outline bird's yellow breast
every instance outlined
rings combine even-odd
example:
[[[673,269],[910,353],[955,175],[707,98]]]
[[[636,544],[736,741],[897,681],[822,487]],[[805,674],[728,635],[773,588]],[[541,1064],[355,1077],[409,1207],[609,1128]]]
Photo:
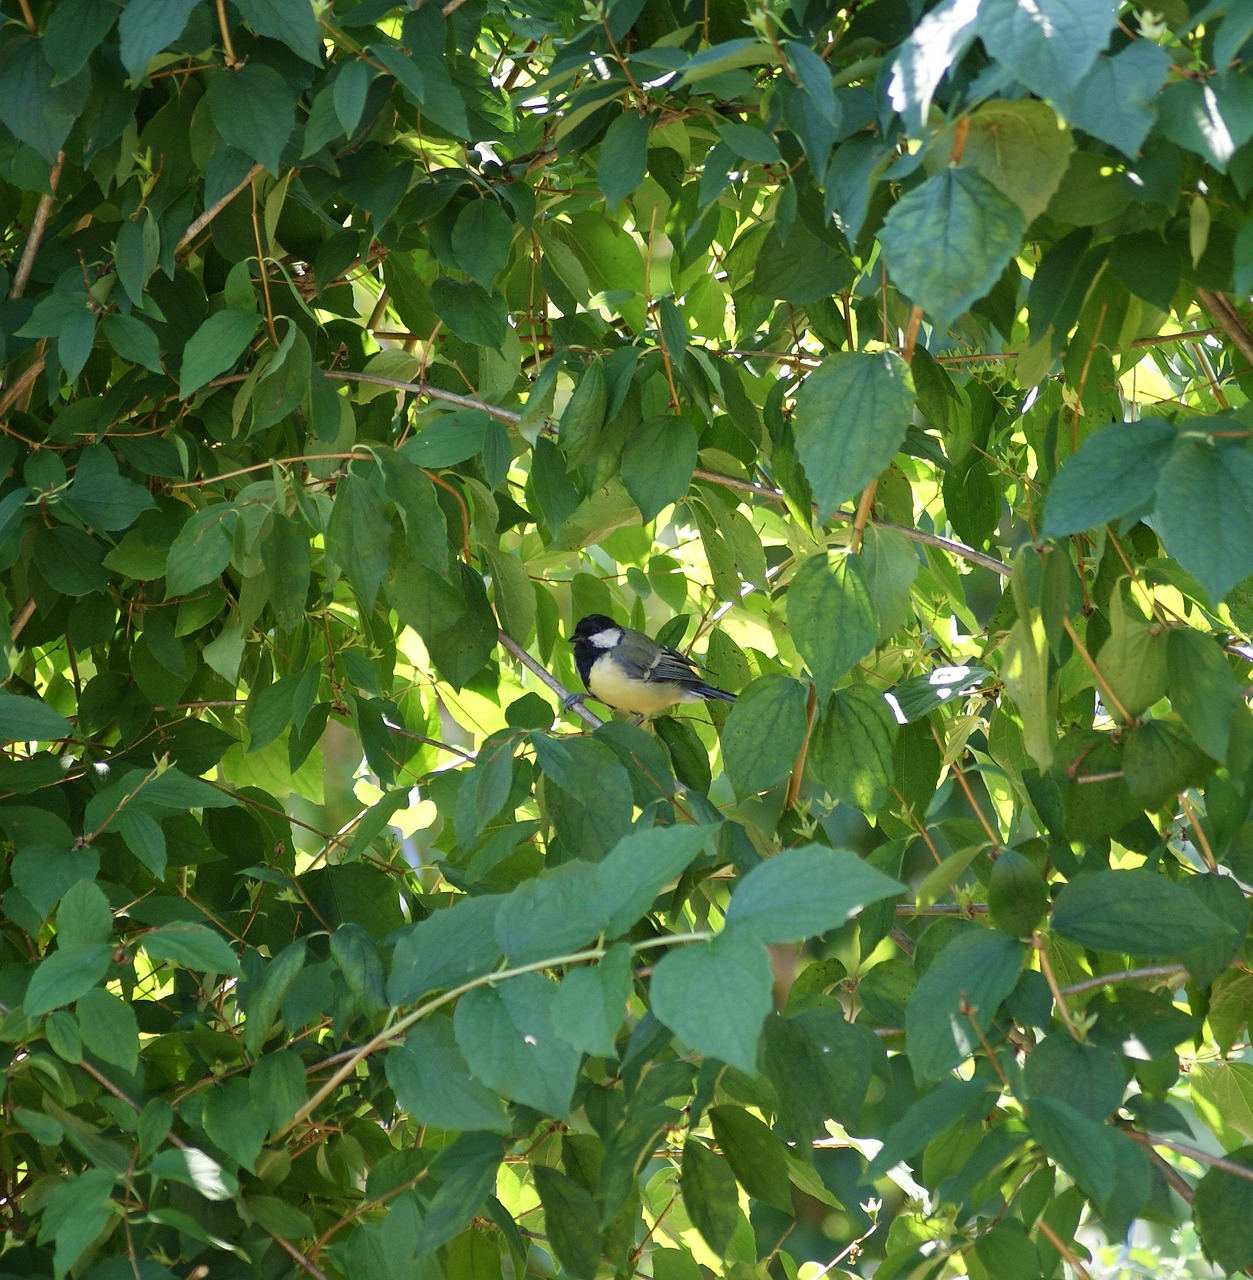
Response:
[[[648,716],[656,714],[684,700],[685,689],[678,685],[644,681],[630,678],[608,655],[597,658],[589,673],[589,690],[597,699],[619,710]]]

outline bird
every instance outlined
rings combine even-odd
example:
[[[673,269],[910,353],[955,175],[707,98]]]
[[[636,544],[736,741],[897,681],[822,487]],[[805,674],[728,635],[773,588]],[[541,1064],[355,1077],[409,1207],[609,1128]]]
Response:
[[[712,700],[734,703],[737,696],[700,680],[696,664],[686,656],[654,640],[640,631],[619,625],[606,615],[592,614],[579,620],[571,636],[576,666],[589,695],[617,710],[632,713],[642,718],[658,714],[679,703]],[[567,700],[567,707],[586,696],[578,693]]]

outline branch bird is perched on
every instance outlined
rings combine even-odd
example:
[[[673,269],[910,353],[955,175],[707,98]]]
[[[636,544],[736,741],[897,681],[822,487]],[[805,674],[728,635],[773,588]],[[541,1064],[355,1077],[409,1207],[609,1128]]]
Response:
[[[735,695],[701,681],[695,662],[682,654],[658,643],[638,630],[623,627],[605,615],[589,615],[578,622],[571,638],[576,666],[587,690],[594,698],[616,709],[644,717],[655,715],[677,704],[705,700],[735,701]]]

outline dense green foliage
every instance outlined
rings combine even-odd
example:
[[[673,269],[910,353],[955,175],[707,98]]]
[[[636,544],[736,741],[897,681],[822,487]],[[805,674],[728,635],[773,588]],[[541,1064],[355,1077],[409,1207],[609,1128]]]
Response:
[[[11,626],[0,654],[0,1053],[6,1069],[0,1128],[0,1277],[350,1277],[354,1280],[631,1276],[1059,1277],[1134,1231],[1138,1258],[1198,1246],[1226,1272],[1253,1265],[1253,1131],[1247,882],[1253,882],[1253,411],[1246,301],[1253,282],[1253,1],[1160,0],[1151,14],[1108,0],[551,0],[402,5],[390,0],[4,0],[0,53],[0,575]],[[565,635],[587,613],[607,613],[688,650],[741,699],[638,725],[560,706],[578,685]],[[349,810],[323,783],[344,753],[358,775]]]

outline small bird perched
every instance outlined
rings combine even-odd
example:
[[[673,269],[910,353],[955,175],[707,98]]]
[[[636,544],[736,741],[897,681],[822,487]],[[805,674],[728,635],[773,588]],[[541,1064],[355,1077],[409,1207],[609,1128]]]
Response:
[[[654,715],[680,703],[711,699],[734,703],[735,695],[701,681],[695,662],[675,650],[662,645],[640,631],[621,626],[605,615],[589,615],[578,622],[571,638],[576,666],[587,690],[594,698],[616,709],[644,717]]]

